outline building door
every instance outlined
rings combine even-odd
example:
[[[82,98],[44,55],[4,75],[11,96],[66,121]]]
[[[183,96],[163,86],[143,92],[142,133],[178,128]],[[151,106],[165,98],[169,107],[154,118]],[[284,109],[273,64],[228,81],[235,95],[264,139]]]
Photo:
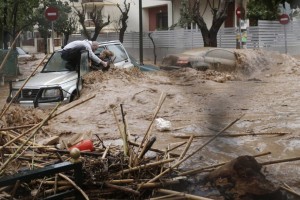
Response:
[[[227,17],[224,24],[225,27],[234,27],[234,23],[235,9],[235,1],[231,2],[230,2],[228,7],[227,16]]]
[[[149,31],[162,30],[167,30],[168,28],[168,16],[167,5],[163,5],[165,6],[161,6],[149,8]]]

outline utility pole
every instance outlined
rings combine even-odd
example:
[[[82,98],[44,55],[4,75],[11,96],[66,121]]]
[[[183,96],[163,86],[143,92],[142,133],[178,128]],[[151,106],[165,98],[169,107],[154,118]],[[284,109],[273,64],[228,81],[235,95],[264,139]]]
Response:
[[[142,19],[143,21],[142,12],[142,0],[139,0],[139,43],[140,59],[140,64],[143,65],[143,23]]]

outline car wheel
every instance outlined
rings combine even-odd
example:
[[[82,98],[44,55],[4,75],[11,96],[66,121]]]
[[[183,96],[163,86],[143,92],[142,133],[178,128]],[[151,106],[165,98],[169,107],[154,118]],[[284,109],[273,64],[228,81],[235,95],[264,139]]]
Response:
[[[75,91],[73,91],[70,98],[70,102],[74,101],[78,99],[79,99],[80,96],[79,91],[78,93],[76,89]]]

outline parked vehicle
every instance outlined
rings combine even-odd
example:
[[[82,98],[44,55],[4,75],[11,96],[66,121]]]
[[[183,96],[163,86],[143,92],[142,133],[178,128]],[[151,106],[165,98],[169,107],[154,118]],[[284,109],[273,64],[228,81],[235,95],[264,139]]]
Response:
[[[69,70],[66,66],[67,61],[63,60],[61,56],[62,49],[53,53],[46,63],[41,71],[30,78],[18,95],[16,95],[24,83],[24,81],[19,81],[11,82],[10,87],[10,93],[7,99],[9,103],[12,99],[14,103],[36,107],[53,105],[57,102],[63,101],[63,103],[68,103],[79,97],[82,86],[82,76],[89,72],[90,68],[89,66],[90,60],[88,55],[88,51],[83,51],[81,55],[80,70]],[[130,59],[126,50],[119,41],[112,41],[100,43],[99,47],[96,52],[97,54],[106,49],[115,53],[111,60],[113,61],[114,67],[121,68],[129,68],[134,67]]]
[[[18,57],[18,61],[27,61],[25,60],[30,59],[32,58],[32,54],[31,56],[28,52],[24,51],[21,47],[16,47],[16,49]]]

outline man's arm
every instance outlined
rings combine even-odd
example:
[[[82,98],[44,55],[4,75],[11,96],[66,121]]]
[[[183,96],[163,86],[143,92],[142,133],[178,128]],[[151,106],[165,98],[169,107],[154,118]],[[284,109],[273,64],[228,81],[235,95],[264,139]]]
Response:
[[[98,64],[100,64],[101,63],[105,68],[107,65],[107,63],[102,60],[97,56],[95,55],[91,48],[88,48],[89,52],[90,59],[91,59]]]

